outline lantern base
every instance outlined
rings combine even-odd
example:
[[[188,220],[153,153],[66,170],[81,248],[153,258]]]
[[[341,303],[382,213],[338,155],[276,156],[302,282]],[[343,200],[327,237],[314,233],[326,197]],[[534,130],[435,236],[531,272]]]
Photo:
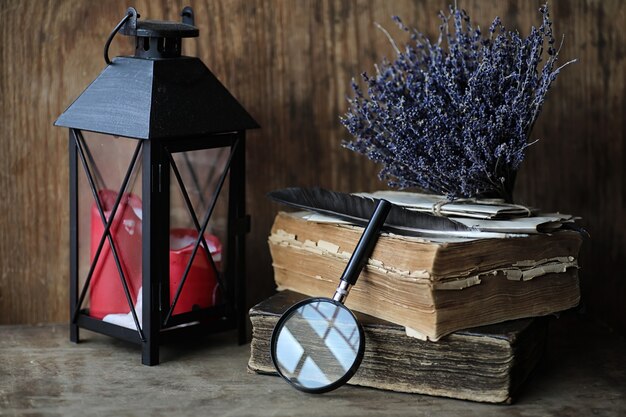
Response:
[[[141,339],[136,329],[131,329],[90,317],[88,309],[82,309],[79,313],[75,324],[70,324],[70,341],[79,343],[79,329],[81,328],[129,342],[143,347],[142,358],[142,364],[151,366],[159,364],[159,345],[184,338],[197,338],[211,334],[236,329],[238,320],[235,316],[225,317],[226,306],[223,305],[173,316],[168,327],[161,330],[158,335],[158,344],[154,341]],[[246,329],[239,328],[239,335],[240,345],[246,341]]]

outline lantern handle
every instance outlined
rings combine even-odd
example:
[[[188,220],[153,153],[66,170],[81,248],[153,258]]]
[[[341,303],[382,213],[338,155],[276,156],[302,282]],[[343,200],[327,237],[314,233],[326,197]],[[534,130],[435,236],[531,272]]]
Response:
[[[105,44],[104,49],[104,58],[107,65],[111,65],[113,63],[109,58],[108,53],[110,45],[116,35],[122,27],[129,19],[133,18],[130,25],[134,27],[130,29],[136,28],[136,21],[139,16],[138,12],[133,7],[129,7],[126,14],[115,27],[109,36]]]

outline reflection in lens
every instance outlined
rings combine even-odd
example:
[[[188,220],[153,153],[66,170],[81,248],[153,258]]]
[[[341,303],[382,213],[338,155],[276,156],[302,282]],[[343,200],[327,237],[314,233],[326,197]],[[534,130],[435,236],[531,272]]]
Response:
[[[281,327],[277,329],[277,336],[275,344],[275,360],[281,374],[296,385],[306,389],[318,389],[329,385],[337,381],[349,372],[357,360],[361,341],[358,325],[353,316],[347,309],[340,304],[317,299],[302,305],[291,312],[282,322]]]

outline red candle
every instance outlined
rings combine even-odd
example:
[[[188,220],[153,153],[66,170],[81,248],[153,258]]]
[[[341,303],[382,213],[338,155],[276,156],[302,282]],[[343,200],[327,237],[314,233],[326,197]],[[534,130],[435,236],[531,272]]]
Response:
[[[141,255],[142,241],[142,228],[141,217],[142,201],[134,194],[125,194],[122,198],[110,230],[128,287],[134,304],[137,300],[137,295],[142,283],[142,259]],[[109,314],[124,313],[130,312],[115,261],[108,240],[106,240],[95,268],[90,286],[90,305],[89,312],[90,316],[100,319]],[[97,207],[94,202],[91,209],[91,262],[93,262],[94,256],[105,228],[101,220]],[[99,195],[106,218],[109,218],[117,196],[117,192],[110,190],[99,190]]]
[[[126,278],[133,304],[137,304],[137,297],[142,285],[141,244],[142,246],[141,199],[133,194],[124,194],[110,230],[114,241],[121,266]],[[90,316],[101,319],[110,314],[126,314],[130,311],[111,249],[107,241],[104,245],[94,272],[90,288]],[[191,311],[198,308],[207,308],[219,303],[219,288],[217,278],[204,250],[201,246],[196,254],[174,311],[174,315]],[[199,234],[195,229],[172,229],[170,233],[170,303],[172,303]],[[92,262],[104,229],[95,203],[91,211],[91,258]],[[204,234],[210,252],[218,270],[221,268],[222,245],[216,235]],[[109,217],[117,195],[113,190],[100,190],[99,194],[106,217]]]
[[[219,289],[215,274],[210,264],[204,249],[200,247],[196,254],[175,309],[173,315],[191,311],[198,308],[205,308],[218,304]],[[175,294],[190,258],[198,233],[192,229],[172,229],[170,233],[170,303],[174,301]],[[205,238],[214,261],[218,270],[220,269],[222,248],[217,236],[205,234]]]

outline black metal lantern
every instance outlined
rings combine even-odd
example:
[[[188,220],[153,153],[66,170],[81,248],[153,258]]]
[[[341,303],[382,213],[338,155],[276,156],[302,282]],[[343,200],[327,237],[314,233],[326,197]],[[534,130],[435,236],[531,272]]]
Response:
[[[158,365],[160,344],[167,338],[198,330],[208,332],[238,328],[240,344],[246,339],[244,239],[251,222],[245,212],[245,130],[260,127],[198,58],[181,56],[181,38],[199,36],[190,7],[182,11],[182,22],[140,21],[136,10],[130,7],[107,41],[104,54],[108,66],[58,119],[54,125],[69,128],[70,192],[70,340],[79,342],[79,327],[142,344],[142,364]],[[135,38],[135,56],[108,59],[108,48],[117,31]]]

